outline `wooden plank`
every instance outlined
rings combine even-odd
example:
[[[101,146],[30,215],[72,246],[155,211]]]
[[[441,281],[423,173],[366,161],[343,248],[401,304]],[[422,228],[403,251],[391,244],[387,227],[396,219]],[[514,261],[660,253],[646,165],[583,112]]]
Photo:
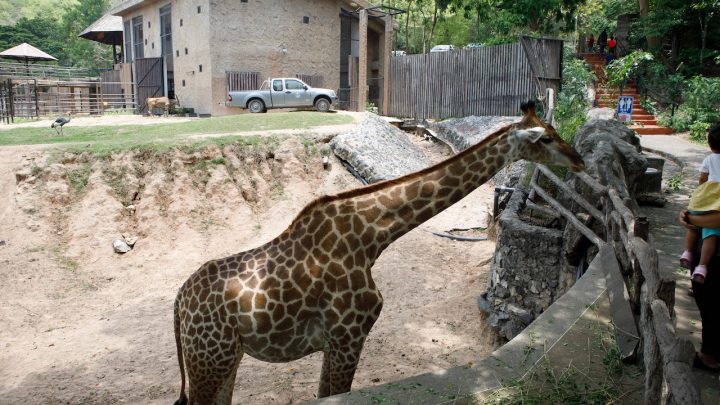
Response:
[[[600,257],[602,261],[605,274],[607,289],[610,302],[610,311],[617,345],[623,359],[630,359],[635,358],[637,348],[640,341],[640,336],[629,300],[629,294],[623,277],[618,264],[614,249],[607,244],[603,244],[596,258]]]

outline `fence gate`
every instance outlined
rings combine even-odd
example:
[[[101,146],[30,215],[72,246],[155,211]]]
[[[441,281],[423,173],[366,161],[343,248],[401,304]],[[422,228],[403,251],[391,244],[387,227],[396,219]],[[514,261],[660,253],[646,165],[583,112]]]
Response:
[[[261,87],[261,81],[260,72],[240,71],[227,71],[226,76],[227,92],[234,91],[257,90]]]
[[[154,97],[162,97],[164,94],[164,83],[163,58],[141,58],[134,61],[134,76],[136,84],[135,92],[136,96],[137,113],[145,114],[147,108],[147,98]]]
[[[547,94],[547,88],[553,89],[554,94],[558,94],[561,89],[561,78],[563,41],[562,40],[547,38],[535,38],[527,36],[521,36],[520,41],[528,61],[533,74],[537,81],[537,90],[541,97]],[[548,101],[541,98],[546,112],[548,108]]]

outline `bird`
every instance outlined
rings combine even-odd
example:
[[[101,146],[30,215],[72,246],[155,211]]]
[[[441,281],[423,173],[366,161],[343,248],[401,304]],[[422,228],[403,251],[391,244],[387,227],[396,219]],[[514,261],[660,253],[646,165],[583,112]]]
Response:
[[[51,125],[51,128],[55,128],[57,133],[63,135],[64,135],[62,131],[64,125],[70,122],[71,121],[71,117],[66,118],[62,117],[58,117]],[[57,130],[58,126],[60,129],[60,131]]]

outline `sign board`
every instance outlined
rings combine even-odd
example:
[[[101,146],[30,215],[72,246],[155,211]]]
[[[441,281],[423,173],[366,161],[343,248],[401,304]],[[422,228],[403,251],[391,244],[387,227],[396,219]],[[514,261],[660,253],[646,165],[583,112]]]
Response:
[[[621,122],[628,122],[632,121],[632,113],[634,97],[630,96],[619,96],[618,99],[617,110],[618,120]]]

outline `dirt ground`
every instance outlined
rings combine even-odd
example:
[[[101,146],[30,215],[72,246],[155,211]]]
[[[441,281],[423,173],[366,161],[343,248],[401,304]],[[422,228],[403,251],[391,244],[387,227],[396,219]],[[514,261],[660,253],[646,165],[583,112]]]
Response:
[[[118,403],[169,404],[178,397],[180,382],[172,324],[172,302],[181,283],[204,262],[262,244],[281,232],[303,206],[317,196],[360,186],[335,160],[331,171],[323,171],[320,153],[308,153],[307,146],[293,139],[281,142],[271,154],[215,148],[195,155],[144,156],[137,153],[117,154],[102,162],[83,156],[63,156],[56,163],[42,147],[0,147],[0,381],[0,404],[99,404]],[[358,389],[430,371],[460,365],[489,354],[498,344],[493,333],[486,328],[474,300],[484,289],[494,242],[457,242],[428,232],[485,226],[487,210],[492,208],[492,187],[485,185],[451,208],[395,242],[382,255],[373,268],[373,276],[385,299],[383,311],[367,340],[352,388]],[[238,371],[233,403],[247,404],[296,404],[315,398],[322,359],[318,353],[291,363],[269,364],[245,356]],[[112,241],[126,232],[140,237],[134,249],[123,256],[113,252]],[[415,138],[435,162],[450,155],[442,146]],[[197,159],[223,156],[226,163],[197,171]],[[86,170],[86,184],[76,191],[77,175]],[[32,174],[16,181],[16,172]],[[136,208],[133,214],[127,208],[130,202]]]

